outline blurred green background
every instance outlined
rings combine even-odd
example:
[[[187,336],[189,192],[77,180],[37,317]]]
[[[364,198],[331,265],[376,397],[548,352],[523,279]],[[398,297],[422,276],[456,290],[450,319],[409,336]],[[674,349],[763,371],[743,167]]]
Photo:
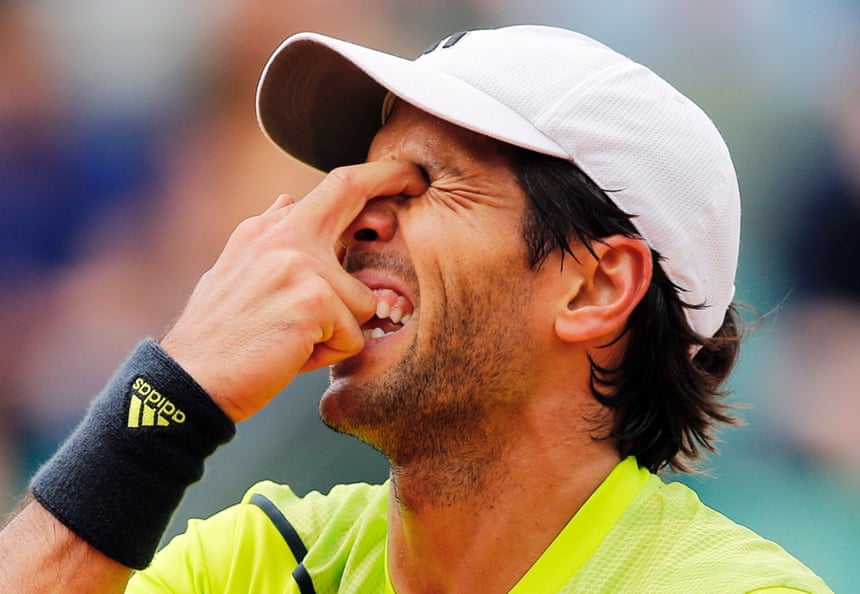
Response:
[[[0,349],[0,510],[11,509],[31,474],[84,413],[87,402],[140,337],[160,334],[180,309],[196,278],[213,262],[231,229],[243,218],[262,210],[282,191],[301,196],[320,176],[278,152],[257,131],[253,107],[255,81],[268,55],[290,32],[316,30],[414,57],[435,40],[458,30],[516,23],[545,23],[579,30],[648,65],[700,104],[722,130],[736,162],[744,203],[742,250],[736,297],[766,315],[749,338],[732,385],[747,425],[722,431],[721,455],[707,459],[701,475],[678,478],[693,485],[707,503],[781,544],[823,576],[837,592],[860,591],[860,397],[860,244],[860,5],[853,1],[728,0],[723,2],[510,0],[370,1],[155,0],[135,4],[104,0],[30,0],[0,4]],[[289,482],[296,491],[325,490],[336,482],[385,479],[386,463],[362,444],[326,430],[317,417],[317,400],[326,383],[325,373],[303,375],[261,414],[240,426],[236,440],[212,457],[202,483],[190,489],[167,534],[179,532],[189,517],[205,516],[236,501],[254,481],[266,479]]]

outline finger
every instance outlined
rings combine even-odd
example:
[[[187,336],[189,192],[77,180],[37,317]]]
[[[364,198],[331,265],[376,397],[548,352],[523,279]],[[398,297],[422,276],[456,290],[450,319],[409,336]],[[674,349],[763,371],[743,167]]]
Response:
[[[288,194],[280,194],[276,199],[273,204],[268,207],[264,214],[267,214],[279,210],[284,207],[295,203],[295,200]]]
[[[356,355],[364,348],[365,342],[361,329],[353,319],[352,324],[338,326],[331,338],[327,341],[316,344],[311,354],[298,371],[301,373],[311,371],[323,367],[328,366]]]
[[[319,334],[315,340],[311,352],[301,365],[299,372],[303,372],[326,366],[353,356],[359,353],[364,347],[365,341],[359,321],[354,317],[354,313],[338,294],[331,294],[331,301],[326,300],[325,304],[326,316],[320,320]]]
[[[310,239],[323,242],[327,246],[333,246],[370,199],[383,196],[415,196],[424,192],[428,184],[416,164],[390,159],[335,169],[313,190],[296,205],[290,218],[294,221],[301,216],[301,227]]]
[[[305,373],[329,366],[344,360],[357,354],[364,347],[363,336],[359,347],[353,351],[346,351],[332,348],[327,344],[320,344],[315,347],[311,355],[299,370],[299,373]]]
[[[363,324],[372,318],[376,311],[377,301],[376,297],[371,289],[348,273],[341,266],[326,266],[320,270],[320,274],[350,311],[352,316],[359,324]]]
[[[347,248],[347,246],[342,239],[338,239],[334,246],[336,259],[342,266]]]

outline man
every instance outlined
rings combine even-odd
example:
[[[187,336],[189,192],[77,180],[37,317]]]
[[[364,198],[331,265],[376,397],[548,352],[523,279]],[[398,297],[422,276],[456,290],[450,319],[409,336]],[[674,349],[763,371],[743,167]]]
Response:
[[[241,504],[192,525],[127,586],[129,592],[829,592],[826,585],[785,551],[703,506],[685,486],[665,484],[652,471],[681,468],[711,447],[713,425],[733,420],[720,400],[722,385],[737,355],[738,327],[731,301],[739,240],[739,192],[726,145],[702,111],[651,72],[582,35],[542,26],[473,31],[444,39],[414,62],[314,34],[301,34],[285,42],[268,64],[257,92],[263,130],[286,151],[321,169],[333,169],[314,191],[297,203],[283,195],[265,213],[242,223],[160,344],[145,340],[95,401],[86,421],[32,482],[32,498],[4,531],[2,585],[15,591],[124,591],[132,567],[145,568],[184,487],[199,478],[204,457],[231,436],[234,424],[256,413],[300,372],[332,364],[332,382],[319,407],[325,423],[369,442],[391,461],[391,480],[384,485],[340,485],[329,494],[298,498],[286,486],[260,482]]]

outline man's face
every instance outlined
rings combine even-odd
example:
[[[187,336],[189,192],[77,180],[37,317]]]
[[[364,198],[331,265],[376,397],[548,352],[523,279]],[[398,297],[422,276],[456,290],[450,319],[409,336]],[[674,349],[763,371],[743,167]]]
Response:
[[[552,321],[539,305],[539,274],[529,269],[521,225],[526,198],[510,169],[499,143],[449,124],[400,102],[386,125],[374,138],[367,160],[395,159],[413,162],[425,170],[431,185],[422,196],[373,199],[343,237],[348,246],[344,262],[346,269],[377,292],[384,314],[365,325],[366,344],[362,353],[333,367],[332,382],[321,403],[322,418],[333,428],[359,436],[398,463],[451,450],[458,443],[488,439],[489,419],[516,408],[528,394],[542,354],[536,336],[550,332]],[[387,309],[395,312],[389,319]]]

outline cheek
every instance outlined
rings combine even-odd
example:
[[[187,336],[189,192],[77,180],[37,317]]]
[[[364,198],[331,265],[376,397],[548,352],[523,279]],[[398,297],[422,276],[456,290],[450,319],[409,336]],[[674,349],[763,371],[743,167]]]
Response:
[[[477,211],[456,212],[442,206],[435,206],[431,203],[411,208],[401,214],[399,224],[408,256],[416,272],[422,297],[430,300],[425,306],[445,305],[456,297],[499,289],[503,295],[494,295],[495,299],[504,298],[504,292],[516,286],[533,281],[533,271],[529,268],[527,250],[522,236],[520,221],[514,213],[497,211],[489,213],[483,212],[480,221]]]

